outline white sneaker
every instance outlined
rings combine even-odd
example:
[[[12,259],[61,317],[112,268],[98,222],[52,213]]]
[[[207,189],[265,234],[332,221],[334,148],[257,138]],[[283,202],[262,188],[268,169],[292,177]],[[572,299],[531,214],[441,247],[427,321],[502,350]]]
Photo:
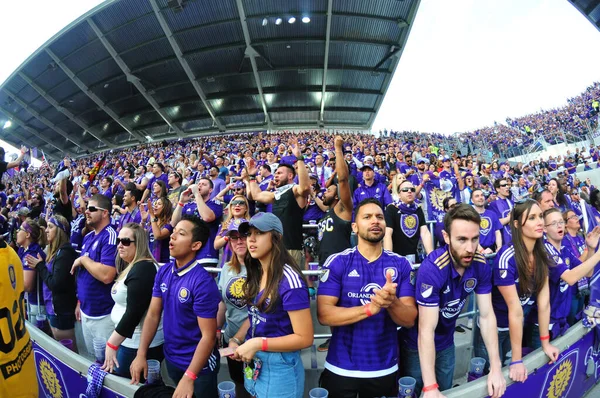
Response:
[[[51,179],[52,184],[53,183],[66,179],[70,176],[70,172],[68,168],[65,168],[65,169],[59,172],[55,177]]]

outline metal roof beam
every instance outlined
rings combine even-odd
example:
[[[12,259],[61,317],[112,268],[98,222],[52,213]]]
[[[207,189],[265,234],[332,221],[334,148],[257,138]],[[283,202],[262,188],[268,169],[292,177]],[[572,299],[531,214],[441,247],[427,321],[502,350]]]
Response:
[[[24,80],[41,96],[57,110],[69,118],[73,122],[86,131],[101,143],[105,144],[110,148],[114,148],[115,146],[107,141],[103,140],[99,135],[94,133],[89,126],[67,109],[62,106],[43,89],[24,73],[19,71],[19,76]]]
[[[22,145],[24,145],[27,141],[23,135],[16,131],[11,131],[7,137],[2,137],[2,140],[9,143],[18,148]],[[57,152],[62,156],[63,152],[59,152],[55,148],[46,147],[44,154],[48,158],[56,160],[60,160],[62,158],[56,154]],[[12,139],[12,137],[20,138],[20,142],[19,140]]]
[[[333,4],[333,0],[328,0],[326,33],[325,40],[325,45],[324,62],[322,80],[321,101],[320,106],[319,123],[324,123],[324,112],[326,92],[327,80],[328,65],[329,57],[329,50],[331,35],[332,13]]]
[[[225,126],[218,120],[210,103],[209,103],[192,70],[184,56],[179,45],[175,39],[174,35],[162,14],[156,0],[150,0],[153,9],[156,17],[164,32],[176,56],[189,79],[215,124],[221,131],[225,131]]]
[[[265,116],[265,120],[267,124],[271,124],[271,120],[268,112],[261,81],[256,61],[256,56],[259,56],[258,52],[254,49],[252,45],[243,5],[242,0],[236,0],[237,7],[246,44],[245,55],[249,57],[251,64],[256,84]],[[272,69],[274,67],[268,63]]]
[[[18,125],[26,131],[55,148],[60,152],[68,154],[69,156],[73,156],[73,152],[67,151],[63,148],[57,146],[58,144],[47,138],[42,134],[35,129],[29,126],[23,121],[18,118],[10,112],[0,107],[0,112],[4,113],[12,122]]]
[[[132,74],[130,69],[107,39],[100,29],[90,17],[86,20],[98,38],[115,62],[123,72],[129,82],[133,84],[146,100],[155,110],[170,128],[174,130],[178,137],[185,137],[183,131],[176,125],[172,122],[170,118],[151,95],[149,94],[147,90],[138,78]]]
[[[23,108],[27,110],[30,114],[57,133],[70,141],[79,147],[89,151],[95,150],[84,143],[74,139],[72,135],[71,135],[55,124],[43,116],[29,105],[20,99],[18,96],[6,89],[2,90],[11,98]]]
[[[378,69],[390,58],[400,51],[400,47],[394,46],[393,46],[387,54],[374,66],[373,70],[377,70]]]
[[[45,51],[72,81],[93,101],[106,113],[122,127],[126,131],[138,139],[142,143],[146,142],[146,139],[138,133],[128,128],[114,111],[105,105],[103,101],[95,94],[92,91],[85,83],[75,75],[53,51],[46,47]]]

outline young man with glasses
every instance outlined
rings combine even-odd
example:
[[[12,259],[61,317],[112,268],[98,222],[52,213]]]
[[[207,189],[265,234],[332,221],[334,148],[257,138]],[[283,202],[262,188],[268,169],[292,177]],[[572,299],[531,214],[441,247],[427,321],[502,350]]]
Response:
[[[405,180],[400,184],[399,191],[399,196],[400,200],[397,205],[392,204],[387,206],[385,210],[386,226],[386,232],[384,240],[384,248],[393,252],[407,257],[411,263],[415,263],[417,259],[417,250],[420,239],[427,255],[433,250],[433,245],[432,236],[427,225],[423,211],[420,206],[415,203],[415,197],[416,189],[412,182]]]
[[[514,202],[511,196],[511,184],[509,180],[504,178],[495,180],[494,187],[497,193],[497,199],[491,202],[488,208],[492,211],[495,212],[503,226],[502,235],[502,239],[504,243],[511,242],[512,238],[509,224],[510,220],[510,212],[514,206]]]
[[[110,225],[110,216],[111,202],[107,197],[101,194],[96,194],[89,201],[85,212],[87,225],[92,230],[84,238],[80,257],[74,262],[71,273],[77,272],[78,297],[79,301],[76,310],[76,319],[81,320],[84,339],[88,353],[93,356],[94,351],[93,344],[93,338],[103,338],[107,341],[115,327],[110,316],[114,302],[111,296],[111,288],[116,275],[115,263],[117,242],[117,233]]]

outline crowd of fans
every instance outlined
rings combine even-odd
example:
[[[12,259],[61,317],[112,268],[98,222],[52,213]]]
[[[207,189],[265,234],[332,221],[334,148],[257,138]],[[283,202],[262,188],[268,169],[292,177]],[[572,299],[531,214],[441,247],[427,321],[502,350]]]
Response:
[[[521,359],[527,349],[540,347],[554,361],[559,351],[550,343],[578,320],[592,290],[600,231],[600,192],[589,180],[581,181],[575,173],[578,164],[596,168],[600,147],[592,146],[557,157],[510,165],[494,153],[489,160],[480,154],[454,150],[452,146],[478,140],[495,143],[519,139],[515,131],[563,128],[584,136],[581,120],[595,115],[586,103],[597,97],[597,83],[565,108],[512,120],[508,124],[454,138],[419,133],[361,134],[329,134],[321,131],[233,134],[157,143],[32,168],[22,164],[23,155],[11,163],[0,162],[2,171],[0,233],[21,259],[29,317],[45,315],[49,321],[38,325],[58,340],[75,338],[75,322],[81,322],[87,355],[94,354],[93,341],[106,340],[104,370],[140,382],[147,376],[149,359],[161,360],[177,386],[173,396],[216,396],[220,356],[224,354],[239,397],[302,397],[305,377],[299,351],[314,344],[310,297],[317,298],[318,322],[332,328],[332,338],[318,347],[328,354],[320,383],[335,397],[396,395],[398,376],[409,375],[417,380],[416,392],[435,397],[452,386],[455,362],[454,341],[457,317],[468,301],[478,300],[478,321],[469,323],[477,335],[475,353],[487,359],[489,395],[502,396],[506,386],[500,367],[509,362],[511,379],[524,382],[528,372]],[[323,272],[317,281],[302,275],[315,262]],[[549,172],[560,169],[559,176],[551,179]]]

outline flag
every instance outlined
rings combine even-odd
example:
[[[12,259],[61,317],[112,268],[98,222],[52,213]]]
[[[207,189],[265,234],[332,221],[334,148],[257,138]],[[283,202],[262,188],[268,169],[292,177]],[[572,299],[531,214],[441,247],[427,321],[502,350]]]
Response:
[[[42,161],[41,168],[49,168],[49,166],[46,159],[43,149],[41,149],[42,157]]]
[[[37,148],[38,147],[35,147],[31,149],[31,155],[33,158],[37,158],[38,157]]]
[[[104,155],[96,164],[92,169],[89,174],[89,182],[93,182],[96,176],[104,165],[106,160],[106,155]]]

